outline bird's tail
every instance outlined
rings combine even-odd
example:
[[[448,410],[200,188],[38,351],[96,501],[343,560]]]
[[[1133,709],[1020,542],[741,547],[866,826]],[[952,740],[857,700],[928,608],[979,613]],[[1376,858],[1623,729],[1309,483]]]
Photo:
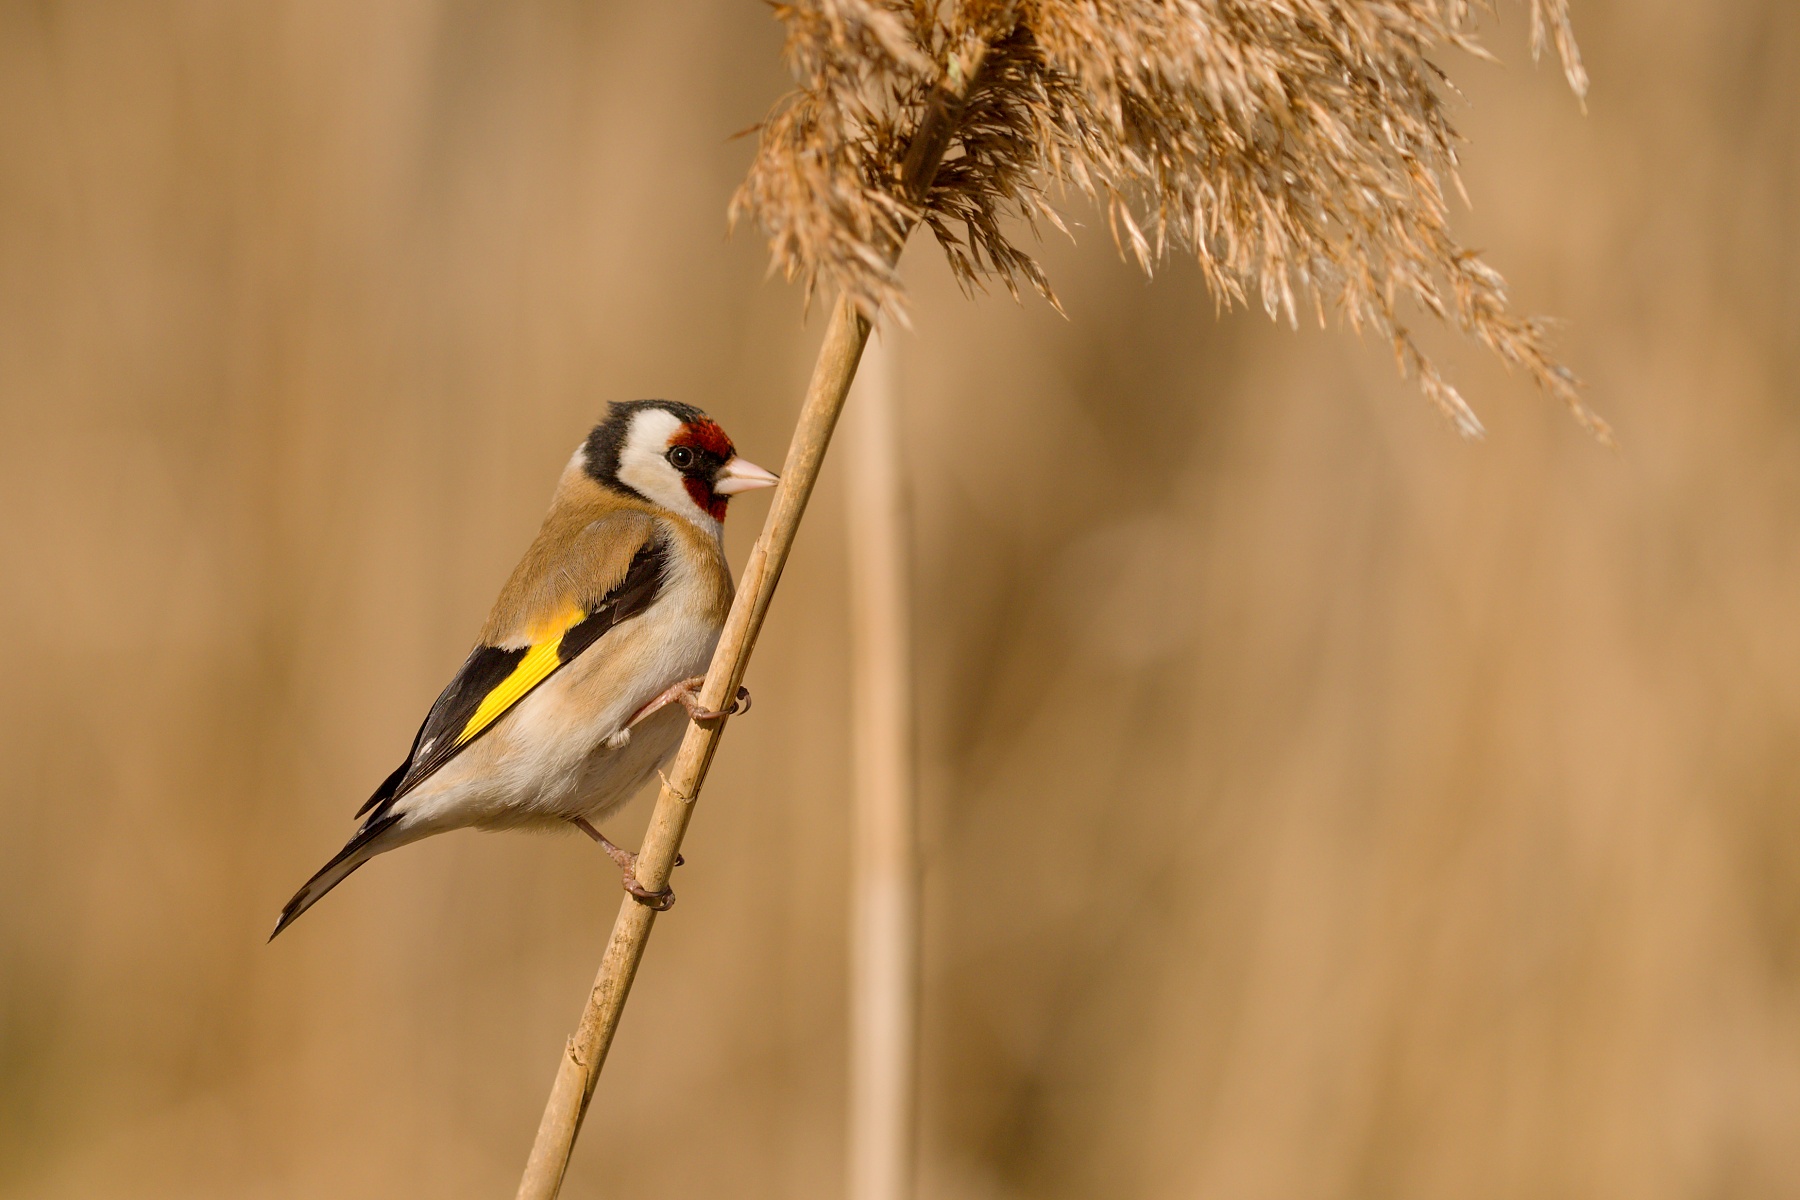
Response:
[[[304,912],[369,859],[389,846],[375,846],[376,841],[400,820],[400,815],[391,812],[363,826],[341,851],[304,884],[283,909],[279,921],[270,937],[270,942]]]

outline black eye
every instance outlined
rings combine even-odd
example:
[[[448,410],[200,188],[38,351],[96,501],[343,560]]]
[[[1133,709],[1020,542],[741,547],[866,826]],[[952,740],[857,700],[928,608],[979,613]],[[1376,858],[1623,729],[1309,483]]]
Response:
[[[677,470],[685,470],[693,466],[696,460],[695,452],[687,446],[678,446],[668,450],[667,459]]]

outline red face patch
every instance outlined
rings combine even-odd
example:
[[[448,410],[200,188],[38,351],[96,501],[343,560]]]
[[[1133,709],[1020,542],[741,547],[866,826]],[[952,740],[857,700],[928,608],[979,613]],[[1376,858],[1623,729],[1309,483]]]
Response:
[[[719,464],[729,462],[735,455],[735,448],[722,429],[710,419],[700,418],[685,423],[669,441],[670,447],[687,446],[717,460]],[[683,479],[684,488],[697,506],[717,520],[723,521],[726,515],[729,497],[714,494],[706,480],[689,476]]]
[[[685,445],[715,454],[723,461],[727,461],[735,455],[734,445],[718,425],[709,419],[700,418],[685,423],[670,440],[670,446]]]
[[[684,488],[698,507],[707,512],[716,520],[723,521],[726,515],[729,497],[714,494],[704,481],[691,477],[683,478]]]

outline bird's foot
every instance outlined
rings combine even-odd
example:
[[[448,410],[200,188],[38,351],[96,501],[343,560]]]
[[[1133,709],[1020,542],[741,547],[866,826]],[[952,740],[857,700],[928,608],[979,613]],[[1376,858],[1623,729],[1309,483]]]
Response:
[[[751,707],[751,695],[747,687],[740,685],[737,689],[735,697],[727,708],[720,710],[709,710],[700,705],[698,698],[698,686],[692,691],[684,691],[678,700],[689,713],[691,718],[696,721],[714,720],[747,712]]]
[[[638,855],[613,843],[583,817],[572,817],[569,821],[599,844],[602,849],[621,869],[623,889],[640,902],[657,911],[667,911],[675,902],[675,894],[667,886],[659,892],[650,891],[637,881],[635,870]],[[684,858],[678,853],[675,860],[676,867],[684,864]]]
[[[672,889],[666,886],[659,892],[653,892],[643,887],[636,879],[634,874],[627,873],[622,880],[625,891],[641,904],[657,912],[663,912],[672,908],[676,898]]]
[[[751,704],[751,695],[747,687],[740,686],[730,706],[722,710],[709,710],[702,706],[698,697],[705,680],[705,676],[696,676],[672,685],[637,711],[627,723],[626,730],[671,703],[679,703],[694,721],[714,720],[749,711]]]

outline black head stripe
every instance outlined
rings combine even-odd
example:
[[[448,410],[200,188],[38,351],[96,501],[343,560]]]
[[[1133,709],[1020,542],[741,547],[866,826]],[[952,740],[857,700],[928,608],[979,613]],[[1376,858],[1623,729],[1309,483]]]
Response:
[[[647,409],[658,409],[668,412],[684,423],[703,417],[704,413],[690,405],[658,399],[610,403],[606,418],[593,429],[584,445],[586,468],[589,475],[602,484],[633,495],[639,495],[635,490],[619,481],[618,474],[622,452],[633,419],[638,413]]]

